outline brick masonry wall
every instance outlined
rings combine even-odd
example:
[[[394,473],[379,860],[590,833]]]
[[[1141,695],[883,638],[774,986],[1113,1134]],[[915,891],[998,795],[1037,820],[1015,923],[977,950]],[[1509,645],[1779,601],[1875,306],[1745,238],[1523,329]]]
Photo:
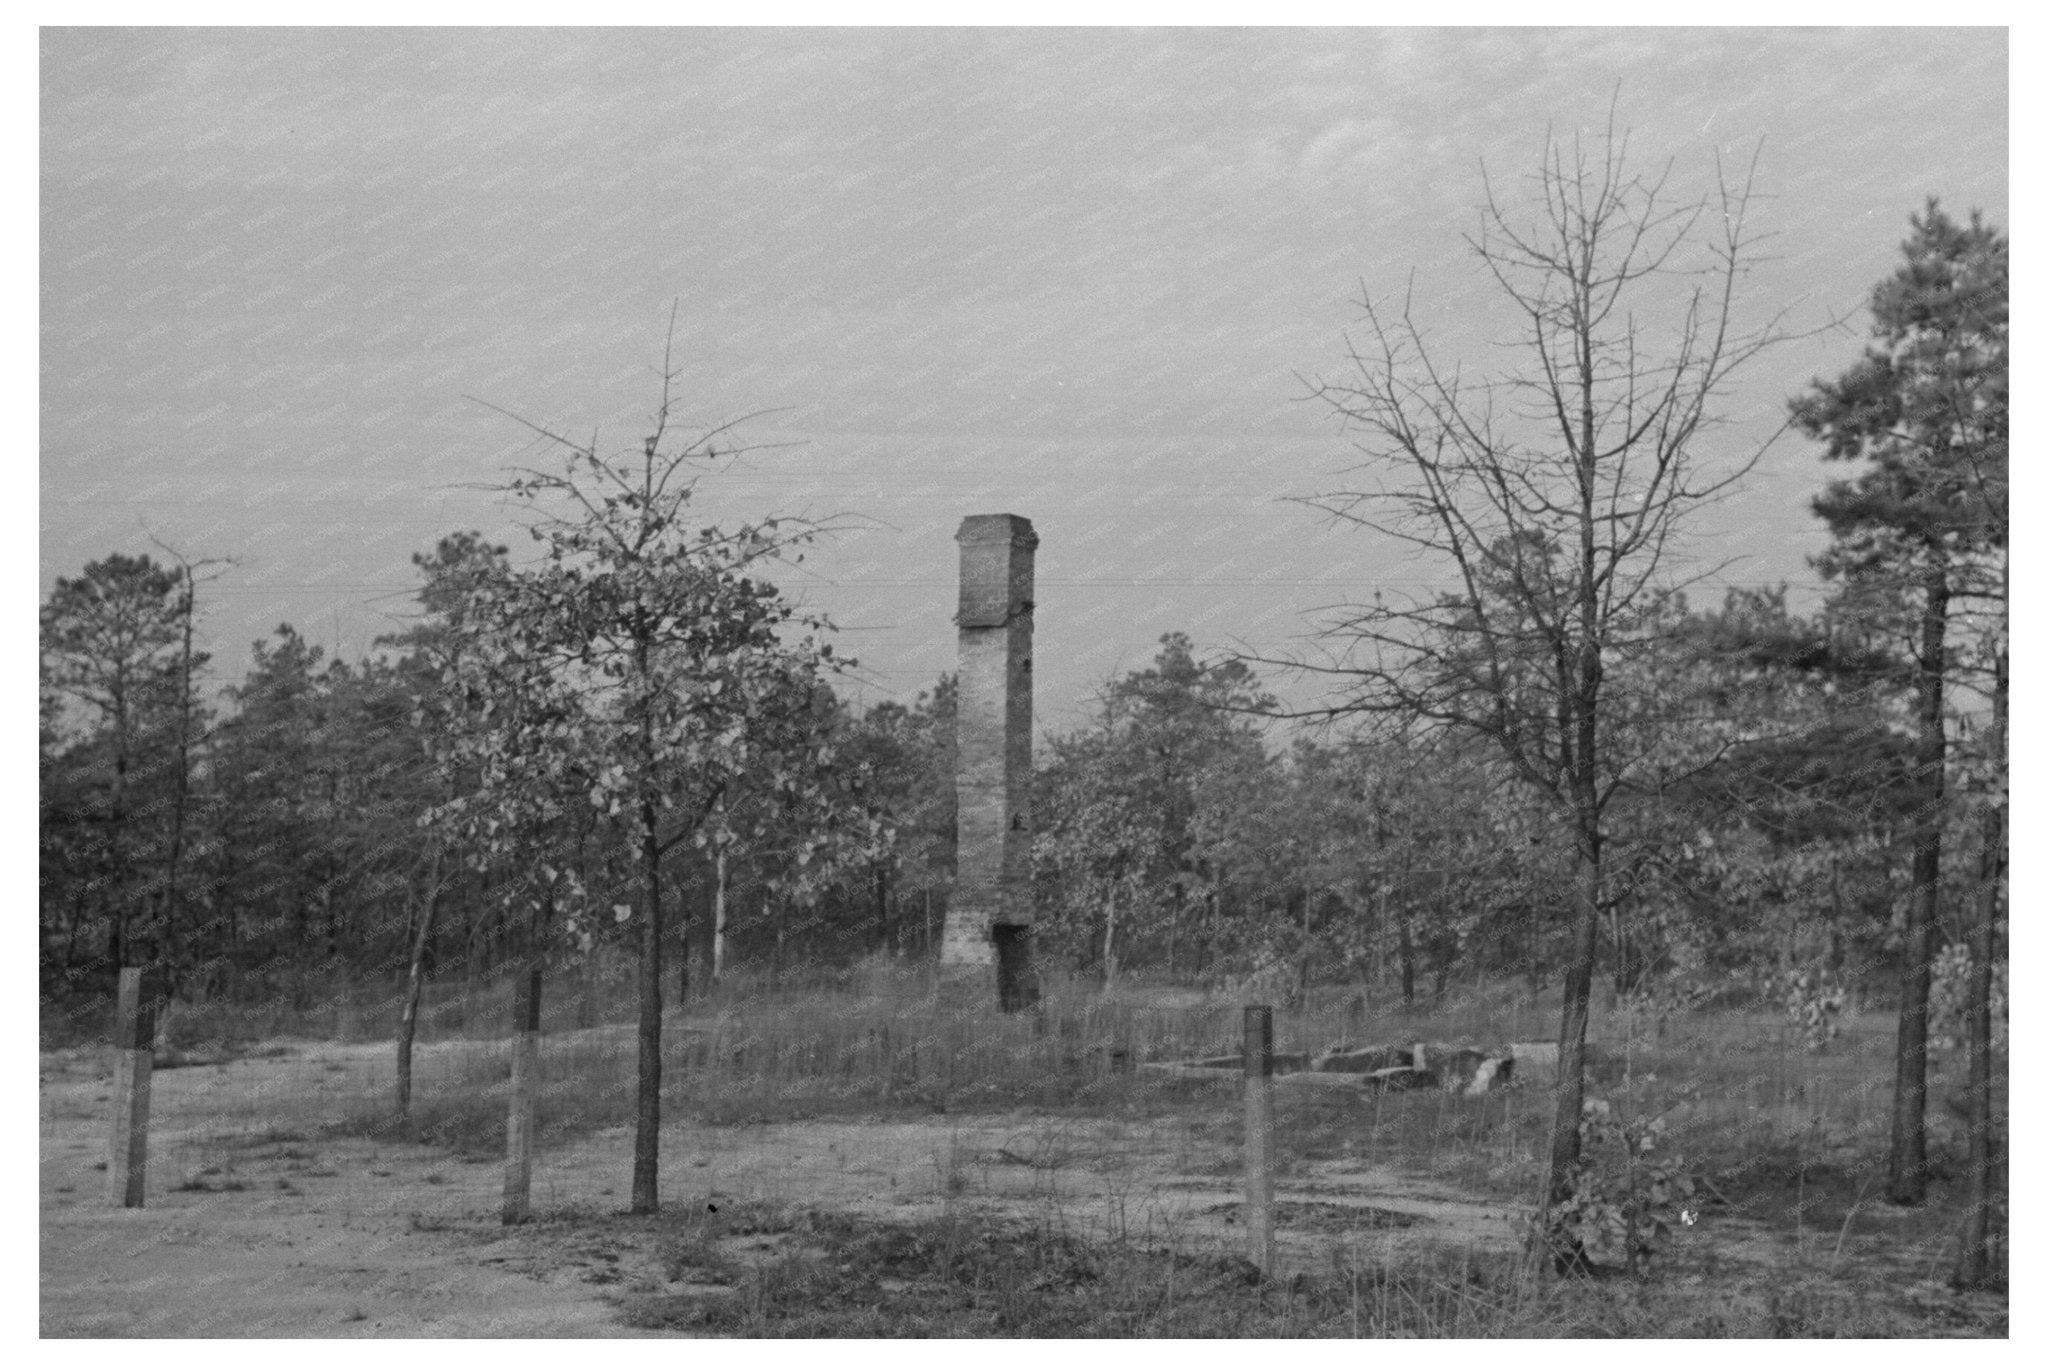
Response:
[[[942,942],[942,963],[954,966],[985,966],[993,962],[992,927],[1001,924],[1028,925],[1032,922],[1030,861],[1032,686],[1031,661],[1035,550],[1039,540],[1027,519],[1007,514],[968,516],[956,535],[961,547],[958,725],[958,874]]]

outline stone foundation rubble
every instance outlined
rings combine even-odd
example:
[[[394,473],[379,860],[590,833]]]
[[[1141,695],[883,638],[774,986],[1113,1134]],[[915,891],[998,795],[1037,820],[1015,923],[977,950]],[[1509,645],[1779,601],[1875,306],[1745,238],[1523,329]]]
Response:
[[[1320,1054],[1275,1053],[1272,1061],[1277,1084],[1365,1091],[1435,1089],[1477,1097],[1513,1082],[1552,1084],[1556,1078],[1558,1045],[1554,1042],[1514,1042],[1483,1049],[1421,1042],[1406,1044],[1331,1049]],[[1194,1081],[1213,1081],[1244,1066],[1241,1056],[1230,1054],[1180,1061],[1143,1063],[1139,1070]]]

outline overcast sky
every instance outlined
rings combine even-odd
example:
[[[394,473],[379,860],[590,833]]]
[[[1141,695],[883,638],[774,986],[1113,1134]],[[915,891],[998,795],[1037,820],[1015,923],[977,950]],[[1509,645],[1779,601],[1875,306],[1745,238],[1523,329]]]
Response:
[[[544,457],[488,402],[617,449],[635,445],[658,399],[656,372],[672,303],[683,410],[700,425],[772,408],[742,430],[771,451],[701,485],[706,514],[725,521],[774,509],[859,518],[788,581],[842,625],[869,699],[910,699],[954,662],[955,528],[970,513],[1019,512],[1038,527],[1040,723],[1069,726],[1105,676],[1147,663],[1162,632],[1274,651],[1309,630],[1308,609],[1424,581],[1424,568],[1285,499],[1339,485],[1348,439],[1303,396],[1303,376],[1337,376],[1358,290],[1413,292],[1437,345],[1482,369],[1504,363],[1482,277],[1464,244],[1489,172],[1512,203],[1547,130],[1598,129],[1613,101],[1634,161],[1695,195],[1761,147],[1755,215],[1774,255],[1747,282],[1753,320],[1787,307],[1802,325],[1850,314],[1853,328],[1784,349],[1731,395],[1706,457],[1741,459],[1781,421],[1787,394],[1852,362],[1862,343],[1862,304],[1927,196],[2008,223],[2007,41],[2003,30],[1352,30],[1197,31],[42,31],[40,582],[158,537],[194,558],[233,557],[204,600],[217,674],[239,677],[251,642],[283,620],[350,658],[399,622],[417,582],[408,557],[458,528],[513,538],[508,512],[472,486]],[[1744,493],[1699,525],[1701,561],[1735,557],[1731,582],[1807,584],[1821,536],[1806,503],[1828,473],[1803,441],[1774,446]]]

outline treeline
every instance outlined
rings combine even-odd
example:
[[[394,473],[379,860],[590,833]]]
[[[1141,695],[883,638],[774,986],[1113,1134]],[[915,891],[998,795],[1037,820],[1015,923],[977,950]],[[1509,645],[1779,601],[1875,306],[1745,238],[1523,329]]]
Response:
[[[253,646],[248,669],[217,707],[202,699],[211,661],[187,646],[196,590],[184,569],[114,555],[59,583],[44,611],[40,904],[45,989],[104,991],[117,964],[162,963],[191,997],[323,999],[339,982],[403,974],[416,944],[425,970],[489,973],[522,951],[523,903],[511,872],[476,859],[429,816],[454,798],[434,755],[448,714],[443,662],[466,571],[503,553],[467,533],[420,557],[422,619],[361,663],[330,659],[287,624]],[[1538,991],[1565,960],[1572,858],[1556,812],[1481,744],[1396,726],[1282,730],[1253,669],[1169,634],[1150,665],[1107,682],[1089,722],[1038,746],[1036,869],[1042,953],[1076,971],[1216,983],[1262,970],[1285,992],[1341,981],[1412,1002],[1460,981],[1519,979]],[[1618,738],[1666,780],[1623,793],[1610,831],[1619,872],[1602,962],[1615,995],[1728,991],[1786,999],[1852,989],[1894,1001],[1917,807],[1913,739],[1903,723],[1917,674],[1899,628],[1831,604],[1811,619],[1788,612],[1782,592],[1733,592],[1714,610],[1669,602],[1665,648],[1614,682],[1645,726]],[[807,897],[777,885],[810,830],[769,801],[747,837],[674,857],[676,990],[721,968],[844,963],[871,953],[921,960],[944,920],[952,876],[955,685],[948,676],[913,701],[850,710],[827,688],[808,696],[807,743],[830,750],[847,799],[888,830],[887,847],[839,866]],[[586,933],[623,934],[639,894],[629,836],[588,799],[521,834],[524,854],[574,872],[592,906]],[[1949,801],[1936,951],[1966,952],[1967,911],[1988,854],[1976,806]],[[1964,712],[1948,760],[1958,789],[1982,787],[1985,729]]]
[[[1054,739],[1039,763],[1038,899],[1044,932],[1072,966],[1110,976],[1130,970],[1212,982],[1259,972],[1279,997],[1319,984],[1355,983],[1373,1000],[1429,1001],[1455,982],[1522,981],[1532,994],[1552,984],[1568,959],[1573,850],[1560,813],[1484,744],[1399,726],[1314,729],[1280,743],[1273,703],[1241,660],[1198,660],[1186,636],[1167,635],[1153,664],[1105,687],[1091,724]],[[1897,717],[1913,686],[1910,664],[1875,647],[1868,621],[1788,612],[1783,591],[1736,591],[1711,610],[1666,603],[1665,649],[1611,680],[1617,711],[1643,714],[1641,729],[1617,726],[1614,740],[1660,779],[1623,790],[1611,807],[1609,854],[1616,866],[1600,958],[1610,997],[1654,1009],[1723,1000],[1788,1002],[1854,993],[1872,1003],[1894,1002],[1916,787],[1910,742]],[[1950,813],[1940,942],[1961,949],[1979,884],[1981,825],[1960,802]],[[1956,746],[1951,763],[1973,766],[1986,756]]]
[[[423,576],[421,621],[358,662],[329,658],[288,623],[254,644],[245,674],[209,704],[210,658],[188,648],[197,592],[187,569],[115,554],[58,583],[43,610],[40,843],[41,964],[45,993],[106,992],[118,965],[161,965],[178,993],[193,998],[322,1000],[347,981],[404,974],[416,944],[426,971],[489,974],[523,951],[525,895],[502,860],[482,860],[430,817],[460,795],[435,753],[448,742],[446,656],[467,570],[504,552],[465,533],[414,559]],[[745,841],[671,857],[668,868],[687,913],[674,927],[679,988],[708,977],[715,959],[758,966],[843,962],[870,952],[923,955],[943,918],[952,865],[952,688],[949,678],[911,704],[885,703],[855,715],[827,688],[805,696],[812,739],[832,748],[847,794],[892,831],[888,852],[836,871],[810,898],[775,894],[775,877],[811,832],[756,794],[734,790],[732,805],[763,808]],[[622,933],[639,894],[626,836],[589,801],[563,803],[558,822],[523,832],[525,854],[575,872],[591,905],[587,931]]]
[[[182,569],[115,555],[58,584],[47,609],[42,774],[42,959],[47,986],[104,985],[115,964],[162,960],[187,993],[256,999],[402,971],[431,903],[425,965],[489,971],[516,949],[503,879],[475,866],[422,818],[445,799],[434,778],[437,612],[360,663],[328,659],[288,625],[254,645],[248,670],[217,709],[201,700],[209,660],[184,648],[194,589]],[[1278,743],[1273,703],[1244,662],[1199,659],[1189,639],[1165,636],[1155,661],[1106,685],[1090,722],[1039,747],[1037,871],[1043,950],[1077,970],[1211,980],[1283,964],[1295,979],[1439,994],[1452,978],[1521,977],[1537,989],[1560,960],[1570,861],[1553,813],[1481,746],[1396,731],[1308,732]],[[1888,992],[1896,967],[1914,802],[1911,740],[1899,724],[1914,672],[1864,617],[1791,615],[1781,593],[1737,593],[1712,611],[1673,606],[1668,648],[1630,682],[1644,703],[1687,711],[1687,723],[1644,733],[1669,783],[1628,793],[1614,834],[1623,874],[1606,956],[1614,988],[1743,980],[1763,989],[1814,972]],[[844,869],[809,902],[774,894],[770,882],[803,833],[771,822],[756,838],[674,863],[694,942],[680,969],[845,961],[874,951],[918,959],[943,921],[952,872],[954,687],[949,676],[909,705],[887,702],[857,713],[821,692],[814,721],[857,796],[894,834],[886,852]],[[606,910],[632,901],[629,850],[587,801],[549,836]],[[1981,859],[1982,823],[1951,802],[1945,907],[1967,906]],[[485,542],[466,534],[417,559],[433,605]],[[1987,758],[1968,743],[1951,746],[1960,779]],[[1966,942],[1954,909],[1936,923],[1943,946]],[[724,945],[714,941],[723,861]]]

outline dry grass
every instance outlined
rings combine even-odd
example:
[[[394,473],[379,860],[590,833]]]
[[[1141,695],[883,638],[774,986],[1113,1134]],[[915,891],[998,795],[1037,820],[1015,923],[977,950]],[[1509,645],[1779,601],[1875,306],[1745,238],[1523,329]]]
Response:
[[[1704,1291],[1696,1283],[1543,1281],[1528,1274],[1520,1258],[1442,1251],[1386,1264],[1334,1263],[1282,1279],[1263,1279],[1248,1262],[1164,1246],[1076,1236],[1047,1220],[1009,1220],[952,1210],[918,1222],[880,1222],[834,1211],[761,1205],[670,1213],[651,1220],[605,1221],[612,1262],[655,1267],[625,1283],[607,1270],[621,1318],[637,1328],[726,1337],[1365,1338],[1885,1337],[2001,1333],[2004,1318],[1969,1306],[1845,1292],[1841,1277],[1800,1271],[1728,1276]],[[571,1242],[589,1235],[595,1225],[572,1219],[535,1227],[533,1237]]]
[[[620,1302],[639,1325],[743,1335],[1875,1335],[2002,1331],[2002,1300],[1951,1322],[1904,1291],[1940,1277],[1954,1243],[1958,1126],[1944,1102],[1959,1079],[1956,1058],[1937,1058],[1931,1109],[1937,1182],[1928,1206],[1907,1212],[1879,1206],[1893,1026],[1886,1016],[1853,1017],[1826,1051],[1811,1052],[1776,1018],[1756,1012],[1700,1012],[1645,1030],[1595,1011],[1592,1089],[1625,1115],[1665,1114],[1674,1158],[1707,1180],[1697,1210],[1708,1228],[1646,1285],[1537,1285],[1515,1265],[1470,1253],[1383,1265],[1332,1264],[1285,1283],[1258,1284],[1242,1265],[1174,1248],[1077,1236],[1050,1199],[1037,1222],[1007,1223],[964,1212],[910,1225],[865,1223],[835,1211],[757,1209],[746,1215],[750,1244],[690,1213],[639,1226],[662,1238],[675,1275]],[[1185,989],[1052,981],[1039,1011],[1012,1016],[938,990],[921,974],[875,965],[780,986],[740,977],[667,1020],[664,1114],[713,1124],[1023,1111],[1173,1123],[1191,1151],[1239,1147],[1235,1077],[1193,1087],[1140,1069],[1140,1062],[1235,1052],[1241,1023],[1240,1003]],[[1353,1093],[1279,1088],[1281,1177],[1302,1197],[1322,1172],[1401,1170],[1503,1205],[1533,1203],[1547,1153],[1553,1105],[1544,1087],[1524,1084],[1477,1098],[1436,1091]],[[509,1064],[504,1041],[429,1033],[419,1048],[412,1114],[394,1120],[388,1090],[313,1072],[252,1099],[245,1130],[293,1140],[323,1131],[430,1140],[484,1161],[502,1150]],[[543,1040],[542,1146],[631,1123],[636,1076],[630,992],[609,990],[604,1011],[557,991]],[[1350,991],[1329,990],[1275,1019],[1279,1050],[1311,1053],[1336,1043],[1486,1044],[1547,1036],[1556,1008],[1511,990],[1462,993],[1435,1010],[1371,1011]],[[470,1020],[506,1019],[503,986],[442,1012]],[[1235,1177],[1231,1161],[1183,1176]],[[318,1012],[293,1028],[317,1032]]]
[[[874,965],[783,987],[741,977],[665,1020],[664,1112],[714,1123],[1022,1108],[1141,1114],[1185,1107],[1190,1089],[1137,1069],[1141,1062],[1236,1052],[1242,1023],[1238,1003],[1185,989],[1126,987],[1107,997],[1093,982],[1053,981],[1039,1011],[1014,1016],[934,990],[924,973]],[[1680,1016],[1639,1037],[1595,1011],[1589,1087],[1627,1113],[1666,1113],[1674,1148],[1732,1156],[1803,1152],[1816,1166],[1881,1143],[1889,1095],[1890,1019],[1881,1015],[1853,1019],[1829,1049],[1814,1054],[1770,1014],[1719,1012]],[[1285,1126],[1295,1156],[1352,1150],[1416,1161],[1425,1172],[1499,1184],[1540,1158],[1552,1117],[1548,1093],[1522,1086],[1476,1099],[1430,1091],[1371,1094],[1318,1125],[1313,1116],[1327,1106],[1302,1098],[1308,1122]],[[1546,1038],[1555,1025],[1555,1006],[1507,991],[1456,994],[1444,1008],[1415,1012],[1360,1010],[1355,992],[1332,990],[1275,1016],[1278,1050],[1312,1053],[1330,1045],[1416,1041],[1462,1045]],[[541,1108],[544,1143],[631,1121],[636,1042],[625,998],[615,991],[596,1027],[572,1028],[573,1000],[545,1023]],[[425,1042],[417,1053],[413,1127],[459,1145],[500,1142],[508,1062],[501,1046]],[[373,1122],[387,1097],[364,1095],[351,1122]],[[466,1008],[468,1017],[507,1017],[492,1001]],[[1944,1129],[1938,1060],[1934,1127]]]
[[[1028,1108],[1141,1114],[1188,1103],[1185,1088],[1136,1069],[1137,1062],[1234,1049],[1241,1018],[1234,1007],[1167,1007],[1107,998],[1076,983],[1058,983],[1035,1012],[1006,1016],[982,1002],[935,991],[925,974],[879,967],[782,989],[742,978],[680,1012],[670,1011],[664,1026],[664,1114],[722,1125],[828,1116],[901,1115]],[[377,1096],[366,1096],[342,1125],[349,1132],[393,1132],[490,1151],[501,1145],[508,1064],[502,1046],[425,1045],[417,1051],[414,1112],[400,1125]],[[545,1145],[631,1121],[636,1087],[636,1036],[631,1023],[622,1020],[546,1034],[543,1048],[540,1138]]]
[[[1144,1061],[1235,1052],[1242,1021],[1239,1004],[1187,990],[1126,986],[1108,997],[1092,982],[1053,981],[1039,1011],[1013,1016],[936,991],[922,974],[875,965],[782,988],[740,978],[670,1020],[665,1051],[664,1114],[716,1124],[1017,1109],[1144,1118],[1174,1114],[1199,1133],[1234,1147],[1240,1121],[1228,1072],[1211,1087],[1191,1087],[1136,1069]],[[1853,1240],[1867,1216],[1886,1144],[1891,1019],[1853,1017],[1825,1051],[1808,1051],[1794,1030],[1769,1013],[1721,1011],[1678,1016],[1650,1030],[1595,1012],[1590,1087],[1624,1116],[1663,1114],[1667,1149],[1684,1168],[1707,1178],[1699,1204],[1812,1239]],[[1555,1107],[1546,1088],[1524,1085],[1473,1098],[1437,1091],[1342,1094],[1281,1092],[1281,1175],[1332,1159],[1395,1168],[1511,1203],[1534,1204],[1543,1175]],[[1469,992],[1430,1012],[1362,1011],[1354,992],[1331,990],[1276,1018],[1278,1048],[1311,1053],[1333,1044],[1406,1041],[1480,1045],[1543,1037],[1555,1013],[1517,991]],[[540,1136],[545,1145],[631,1121],[635,1080],[632,1028],[615,1023],[546,1038]],[[502,1150],[507,1063],[496,1048],[454,1048],[443,1067],[419,1083],[406,1134],[485,1154]],[[1931,1117],[1938,1177],[1957,1168],[1958,1126],[1941,1101],[1955,1083],[1953,1059],[1937,1059]],[[1946,1196],[1891,1229],[1931,1247],[1948,1235]],[[396,1127],[381,1097],[365,1097],[347,1130],[389,1133]]]
[[[1016,1337],[1035,1338],[1467,1336],[1520,1335],[1528,1320],[1529,1292],[1514,1264],[1451,1257],[1412,1267],[1406,1275],[1366,1268],[1266,1283],[1246,1261],[1076,1237],[1046,1222],[1017,1222],[951,1212],[918,1223],[876,1223],[838,1213],[754,1207],[669,1216],[656,1227],[664,1278],[620,1297],[621,1312],[633,1326],[743,1337]]]

